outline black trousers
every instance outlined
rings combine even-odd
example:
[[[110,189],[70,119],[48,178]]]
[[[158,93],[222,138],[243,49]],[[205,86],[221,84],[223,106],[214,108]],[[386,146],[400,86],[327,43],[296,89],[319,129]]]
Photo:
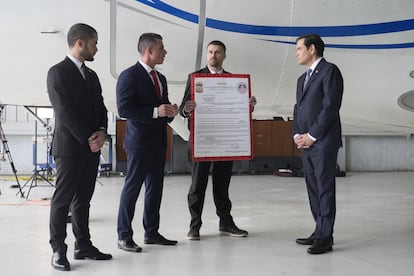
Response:
[[[54,252],[61,250],[66,250],[67,247],[65,243],[67,223],[66,224],[69,208],[71,205],[72,219],[72,227],[78,248],[86,248],[92,245],[90,240],[89,223],[89,217],[90,201],[94,192],[98,166],[99,162],[99,154],[91,154],[75,158],[59,157],[55,157],[57,173],[56,182],[56,188],[51,201],[50,216],[50,243]]]
[[[234,222],[230,213],[232,205],[228,193],[232,170],[233,161],[217,161],[213,162],[193,162],[192,181],[188,195],[188,205],[191,216],[190,228],[199,229],[202,224],[202,219],[201,219],[205,197],[205,194],[209,176],[210,166],[212,166],[212,173],[213,195],[216,208],[216,212],[220,219],[219,226],[224,227],[233,226]]]
[[[302,150],[302,156],[303,166],[311,210],[315,223],[315,228],[314,233],[317,239],[327,240],[332,238],[336,214],[336,169],[338,148],[333,147],[325,148],[315,144],[311,148]]]

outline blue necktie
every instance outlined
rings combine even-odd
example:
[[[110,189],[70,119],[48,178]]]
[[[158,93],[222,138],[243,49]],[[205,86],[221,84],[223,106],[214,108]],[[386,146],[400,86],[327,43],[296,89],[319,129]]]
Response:
[[[312,69],[308,68],[306,72],[306,74],[304,82],[303,88],[305,88],[308,82],[311,75]]]

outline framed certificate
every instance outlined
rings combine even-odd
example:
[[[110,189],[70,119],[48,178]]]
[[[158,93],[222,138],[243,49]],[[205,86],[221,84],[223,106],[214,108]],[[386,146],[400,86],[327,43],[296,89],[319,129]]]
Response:
[[[252,114],[249,100],[251,95],[250,84],[250,75],[246,74],[204,74],[200,73],[191,75],[191,99],[196,102],[196,107],[192,113],[190,125],[191,131],[190,144],[193,161],[245,160],[252,160]]]

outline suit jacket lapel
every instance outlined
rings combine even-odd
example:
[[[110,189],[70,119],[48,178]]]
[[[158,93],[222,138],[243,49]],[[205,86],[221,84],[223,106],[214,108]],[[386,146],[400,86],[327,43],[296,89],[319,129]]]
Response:
[[[150,89],[152,89],[151,97],[156,101],[158,102],[159,100],[156,92],[154,83],[145,68],[138,62],[136,64],[137,74],[140,75],[145,75],[146,82],[146,86]],[[158,76],[158,80],[159,79],[162,86],[162,94],[164,94],[164,88],[165,84],[163,83],[162,83],[161,79],[158,74],[158,72],[156,72]],[[161,95],[162,96],[161,98],[165,97],[162,95]]]
[[[138,62],[137,61],[136,66],[137,74],[140,75],[144,75],[147,83],[148,88],[149,87],[153,87],[155,91],[155,88],[154,83],[153,83],[151,78],[145,68]]]
[[[207,66],[203,68],[201,72],[202,73],[210,73],[210,71]]]
[[[65,61],[68,65],[69,66],[73,69],[70,70],[72,70],[74,75],[78,75],[81,80],[85,81],[85,80],[82,75],[75,63],[68,57],[67,58],[66,56]]]
[[[304,73],[301,77],[299,86],[302,87],[301,100],[303,97],[309,89],[315,79],[319,73],[319,71],[323,66],[325,62],[325,60],[323,57],[322,59],[318,64],[311,75],[306,86],[307,87],[303,87],[304,82],[306,75],[306,73]]]
[[[299,78],[298,85],[298,90],[300,91],[299,94],[299,100],[300,102],[303,98],[303,96],[304,96],[307,89],[303,89],[305,88],[303,87],[305,76],[306,78],[306,73],[305,73]],[[310,86],[308,84],[307,88]]]

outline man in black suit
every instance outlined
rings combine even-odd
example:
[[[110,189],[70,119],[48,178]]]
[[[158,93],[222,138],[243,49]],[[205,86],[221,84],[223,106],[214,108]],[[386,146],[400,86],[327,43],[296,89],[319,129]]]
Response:
[[[316,224],[314,231],[309,237],[296,239],[296,243],[304,245],[311,245],[306,252],[310,254],[322,254],[332,250],[333,242],[333,232],[336,210],[336,187],[335,180],[338,149],[342,146],[341,133],[341,125],[339,111],[341,106],[343,91],[343,79],[340,71],[337,66],[323,59],[324,43],[318,35],[310,34],[299,37],[296,41],[296,56],[298,64],[308,66],[307,72],[298,78],[296,95],[297,101],[294,107],[294,123],[293,132],[294,142],[301,151],[303,167],[310,204],[312,214]]]
[[[55,127],[52,144],[52,153],[55,159],[57,172],[56,187],[51,203],[50,220],[50,243],[53,249],[52,266],[58,270],[70,270],[70,265],[66,256],[67,246],[65,242],[66,234],[66,222],[70,205],[72,212],[72,228],[76,239],[74,254],[75,259],[90,259],[103,260],[112,259],[111,255],[100,252],[91,242],[89,228],[89,215],[90,201],[94,191],[101,149],[106,138],[107,118],[107,110],[104,104],[99,80],[95,72],[85,66],[84,61],[93,61],[97,50],[97,33],[95,29],[88,25],[80,23],[72,26],[67,35],[69,50],[67,57],[61,62],[50,68],[47,77],[47,85],[49,97],[55,114]]]
[[[145,204],[143,218],[143,224],[145,231],[144,244],[176,245],[177,241],[167,239],[158,232],[160,216],[159,212],[161,203],[167,143],[166,129],[167,125],[178,113],[178,108],[176,104],[172,105],[168,98],[167,82],[165,76],[155,70],[155,66],[162,63],[167,52],[164,48],[162,38],[159,34],[151,33],[145,33],[140,36],[138,43],[138,50],[140,54],[140,58],[136,64],[123,71],[119,76],[116,88],[117,106],[119,116],[127,119],[124,146],[127,156],[127,174],[121,194],[118,217],[118,248],[128,251],[138,252],[142,250],[133,240],[132,222],[134,215],[136,202],[140,192],[143,182],[145,182]]]
[[[191,216],[190,229],[187,235],[187,239],[192,240],[199,240],[200,236],[199,231],[202,224],[202,219],[201,219],[210,168],[212,165],[212,173],[213,195],[216,208],[216,212],[220,219],[219,224],[219,233],[236,237],[246,237],[248,232],[237,227],[230,213],[232,205],[229,196],[229,188],[232,171],[233,161],[215,161],[213,162],[193,162],[192,179],[192,183],[189,190],[188,197],[188,205]],[[226,48],[224,43],[220,41],[214,40],[209,43],[207,47],[207,66],[189,75],[187,82],[184,96],[179,110],[181,115],[186,118],[190,117],[192,112],[196,107],[196,103],[191,100],[191,91],[190,87],[191,81],[191,75],[195,73],[220,74],[230,74],[222,68],[223,62],[226,57]],[[253,110],[256,100],[254,96],[249,99]]]

